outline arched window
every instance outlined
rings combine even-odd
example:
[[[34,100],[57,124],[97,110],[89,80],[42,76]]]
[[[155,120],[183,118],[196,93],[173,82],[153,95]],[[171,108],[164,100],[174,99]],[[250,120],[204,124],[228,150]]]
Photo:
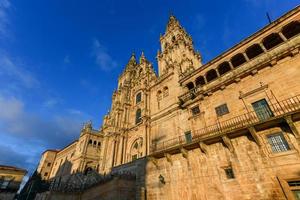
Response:
[[[230,71],[231,70],[230,66],[228,62],[225,62],[221,63],[218,67],[218,71],[220,75],[222,75]]]
[[[93,171],[92,167],[87,167],[84,172],[85,176],[86,175],[92,172]]]
[[[166,85],[163,89],[163,96],[166,97],[169,95],[169,90],[167,86]]]
[[[101,146],[101,142],[98,142],[98,146],[100,147]]]
[[[250,59],[254,58],[262,53],[263,53],[263,51],[261,47],[259,46],[261,45],[255,44],[246,49],[246,53],[249,59]]]
[[[160,89],[157,93],[157,97],[158,101],[162,100],[162,93]]]
[[[207,82],[209,82],[215,80],[218,76],[215,70],[213,69],[209,70],[206,74],[206,78]]]
[[[190,90],[194,88],[194,86],[193,82],[188,82],[190,83],[187,83],[186,87]]]
[[[137,105],[140,101],[141,102],[142,97],[142,93],[140,91],[136,96],[136,103]]]
[[[300,33],[300,22],[298,21],[294,21],[290,23],[282,28],[282,32],[284,36],[288,39],[291,38],[296,35]]]
[[[203,76],[198,76],[200,77],[197,77],[195,81],[197,87],[199,84],[200,86],[205,85],[205,80]]]
[[[92,140],[89,140],[89,144],[92,144],[93,143]]]
[[[97,145],[97,141],[94,141],[93,146],[96,146]]]
[[[231,62],[234,68],[238,67],[244,63],[246,62],[246,60],[244,56],[242,56],[244,55],[240,53],[236,55],[231,58]]]
[[[268,50],[278,45],[283,42],[283,39],[278,35],[280,34],[274,33],[271,34],[264,38],[263,43],[263,44],[267,50]]]
[[[136,113],[136,117],[135,122],[137,124],[141,122],[142,121],[141,110],[142,109],[137,109]]]
[[[130,157],[131,161],[133,161],[141,157],[142,157],[142,153],[143,139],[141,138],[139,138],[133,142],[130,150]]]

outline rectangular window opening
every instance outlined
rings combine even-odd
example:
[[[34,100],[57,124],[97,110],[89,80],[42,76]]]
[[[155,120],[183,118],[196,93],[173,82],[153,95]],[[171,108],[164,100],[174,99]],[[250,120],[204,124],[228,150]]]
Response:
[[[215,108],[215,109],[217,116],[222,116],[229,113],[229,111],[227,105],[228,104],[223,104],[219,106]]]
[[[226,176],[228,179],[234,179],[235,177],[233,170],[230,166],[229,168],[224,169]]]
[[[199,106],[194,106],[196,107],[191,108],[192,113],[194,116],[199,114],[200,112]]]
[[[192,136],[191,131],[187,131],[186,133],[185,131],[185,138],[187,143],[193,142],[192,141]]]
[[[271,145],[272,151],[273,152],[275,153],[282,152],[290,150],[290,148],[287,142],[282,133],[275,133],[277,134],[268,135],[267,138],[270,145]]]
[[[274,116],[272,111],[269,106],[267,101],[265,100],[267,99],[262,99],[260,100],[253,103],[252,102],[252,106],[259,120],[265,120],[269,118]]]

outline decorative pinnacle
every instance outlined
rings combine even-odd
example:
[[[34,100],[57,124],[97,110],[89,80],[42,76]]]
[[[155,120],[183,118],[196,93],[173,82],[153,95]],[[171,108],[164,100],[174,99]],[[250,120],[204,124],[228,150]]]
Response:
[[[139,61],[141,62],[139,63],[142,63],[146,61],[147,61],[145,55],[144,56],[144,51],[142,51]]]

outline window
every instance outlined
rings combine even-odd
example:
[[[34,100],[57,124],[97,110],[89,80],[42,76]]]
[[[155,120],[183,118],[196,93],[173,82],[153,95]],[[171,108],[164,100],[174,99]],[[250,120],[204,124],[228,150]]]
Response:
[[[139,92],[136,96],[136,103],[137,105],[140,101],[141,103],[142,96],[141,92]]]
[[[138,143],[136,142],[133,147],[136,149],[138,149]]]
[[[97,144],[96,140],[95,142],[94,140],[93,146],[96,146]]]
[[[89,140],[89,144],[92,144],[92,140]]]
[[[274,33],[271,34],[265,38],[264,37],[263,44],[267,50],[268,50],[278,45],[283,42],[283,39],[278,35],[280,34]]]
[[[235,177],[233,170],[230,166],[229,168],[225,168],[224,170],[227,178],[230,179],[234,179]]]
[[[300,33],[300,22],[298,21],[294,21],[292,22],[284,27],[283,26],[282,32],[284,36],[288,39],[291,38],[296,35]]]
[[[229,111],[227,105],[228,104],[223,104],[215,108],[217,116],[221,116],[226,114],[230,112]]]
[[[46,172],[45,171],[44,176],[48,176],[48,172]]]
[[[244,55],[240,53],[236,55],[231,58],[231,62],[234,68],[235,68],[241,65],[246,62],[246,60],[244,56],[242,56]]]
[[[290,150],[289,146],[282,133],[277,133],[275,134],[274,134],[267,136],[268,141],[271,146],[273,152],[275,153],[282,152]]]
[[[257,56],[263,53],[263,51],[259,44],[255,44],[246,49],[246,53],[249,59],[255,58]]]
[[[205,80],[203,76],[200,76],[196,78],[195,82],[196,86],[201,85],[199,86],[205,85]]]
[[[170,94],[169,93],[168,87],[164,87],[163,90],[163,96],[166,97]]]
[[[135,123],[137,124],[141,122],[142,120],[141,113],[141,109],[138,109],[136,112],[136,116]]]
[[[6,189],[8,186],[10,182],[9,180],[3,180],[2,185],[1,183],[0,189]]]
[[[230,71],[231,70],[230,65],[228,62],[225,62],[221,63],[218,67],[218,71],[220,75],[222,75]]]
[[[133,161],[141,157],[142,157],[143,153],[142,155],[142,151],[143,139],[141,138],[137,138],[132,144],[131,146],[129,156],[130,154],[129,159],[131,159],[131,161]]]
[[[252,102],[252,106],[256,114],[260,121],[261,120],[265,120],[271,117],[273,117],[273,113],[270,108],[266,100],[264,99],[262,99],[260,100],[253,103]]]
[[[200,111],[199,106],[194,106],[196,107],[191,108],[192,113],[194,116],[200,113]]]
[[[136,155],[132,155],[132,161],[136,160],[137,159],[137,155],[135,154]]]
[[[290,181],[288,182],[289,186],[300,186],[300,181]]]
[[[101,142],[98,142],[98,147],[102,146],[101,145]]]
[[[192,142],[192,138],[191,131],[187,131],[186,133],[185,131],[185,138],[187,143]]]
[[[190,90],[194,88],[194,86],[193,82],[188,82],[190,83],[187,83],[186,87]]]
[[[212,69],[208,71],[206,75],[206,79],[208,83],[209,82],[215,80],[218,76],[215,70],[213,69]]]
[[[51,165],[50,161],[48,164],[47,162],[47,166],[50,167]]]
[[[292,192],[295,198],[295,200],[300,200],[300,182],[299,180],[297,181],[289,181],[288,184],[290,188],[290,189]]]
[[[157,97],[158,101],[162,100],[162,92],[159,90],[157,93]]]

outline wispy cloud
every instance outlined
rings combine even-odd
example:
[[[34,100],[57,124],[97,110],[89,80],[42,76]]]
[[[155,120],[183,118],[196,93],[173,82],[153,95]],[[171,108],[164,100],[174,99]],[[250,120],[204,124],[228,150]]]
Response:
[[[10,9],[11,5],[10,1],[8,0],[0,0],[0,38],[2,37],[6,37],[8,34],[8,27],[9,23],[8,10]]]
[[[47,99],[45,102],[44,100],[43,106],[47,108],[51,108],[57,105],[60,101],[59,99],[54,98],[51,98]]]
[[[39,85],[39,81],[35,78],[33,74],[27,70],[25,68],[24,64],[19,62],[4,54],[0,55],[0,76],[3,82],[5,80],[10,80],[7,82],[12,82],[12,81],[16,84],[30,88],[36,87]]]
[[[98,39],[94,39],[93,42],[93,50],[92,54],[95,58],[95,61],[98,66],[103,70],[105,71],[109,71],[117,67],[117,63],[109,54],[106,48],[100,43]]]
[[[0,129],[2,133],[6,133],[12,136],[24,139],[30,137],[31,141],[35,141],[45,146],[56,146],[62,145],[74,138],[78,135],[82,122],[87,119],[80,118],[81,116],[77,117],[68,113],[61,113],[45,118],[33,112],[27,111],[25,103],[22,100],[15,97],[3,96],[3,94],[0,98],[0,107],[5,109],[1,109],[0,120]]]

